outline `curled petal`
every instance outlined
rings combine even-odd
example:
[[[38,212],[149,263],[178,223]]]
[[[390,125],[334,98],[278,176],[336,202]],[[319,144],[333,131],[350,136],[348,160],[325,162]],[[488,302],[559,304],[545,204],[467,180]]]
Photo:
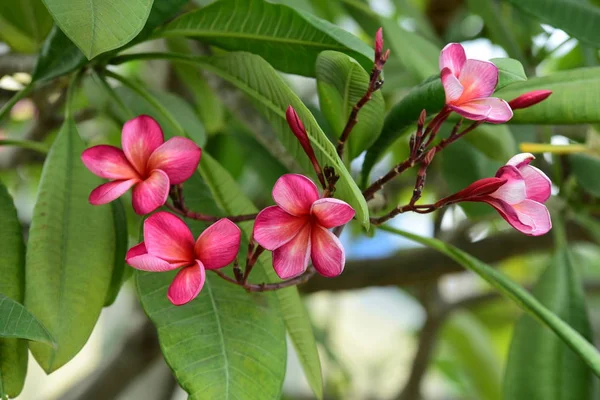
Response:
[[[466,55],[463,46],[457,43],[450,43],[444,47],[440,54],[439,61],[439,66],[441,71],[445,68],[449,68],[454,75],[458,77],[466,61]]]
[[[132,197],[134,210],[137,214],[142,215],[150,213],[165,204],[169,194],[170,186],[169,178],[166,173],[160,170],[154,170],[146,180],[142,181],[134,188]]]
[[[341,243],[337,237],[330,231],[321,227],[314,226],[312,230],[311,241],[311,256],[313,264],[317,271],[322,275],[326,277],[332,277],[340,275],[344,269],[345,261],[345,254]]]
[[[469,59],[465,63],[458,78],[464,89],[463,95],[462,96],[465,101],[481,98],[486,98],[491,95],[494,91],[498,81],[498,69],[493,63],[485,61]]]
[[[124,153],[129,161],[134,167],[140,175],[145,175],[148,160],[153,152],[164,142],[164,138],[163,133],[159,125],[152,117],[145,115],[141,115],[126,122],[123,127],[122,132],[122,145]]]
[[[205,273],[205,269],[200,261],[196,261],[194,265],[186,267],[179,271],[173,280],[168,290],[167,296],[174,305],[179,306],[186,304],[198,296],[204,284],[206,278]]]
[[[494,198],[489,196],[481,200],[487,203],[494,207],[505,220],[514,228],[518,230],[523,233],[528,234],[532,231],[532,226],[527,224],[531,224],[533,222],[530,220],[526,221],[526,223],[522,222],[513,206],[499,199]]]
[[[175,269],[180,266],[176,264],[171,264],[166,261],[154,256],[148,254],[144,241],[128,250],[126,256],[126,263],[139,270],[154,272],[161,272]]]
[[[527,198],[525,182],[520,172],[515,167],[509,166],[503,166],[497,172],[496,177],[507,181],[489,196],[502,200],[510,205],[519,203]]]
[[[94,174],[102,178],[109,179],[117,179],[122,180],[139,178],[138,174],[126,158],[122,150],[116,147],[107,145],[99,145],[86,149],[82,154],[81,159],[85,166]]]
[[[335,227],[346,224],[354,217],[355,213],[354,209],[344,201],[332,198],[324,198],[318,200],[313,204],[311,212],[317,219],[319,225],[329,229]]]
[[[281,279],[288,279],[300,275],[305,272],[309,262],[311,253],[311,237],[310,239],[311,228],[311,224],[306,224],[293,239],[277,249],[273,251],[273,262],[274,270]]]
[[[171,184],[179,184],[190,178],[198,166],[201,155],[201,150],[192,140],[181,137],[174,137],[163,144],[153,152],[148,161],[148,170],[158,169],[164,171],[168,176]]]
[[[454,111],[467,118],[475,121],[482,120],[492,123],[502,123],[511,119],[513,115],[512,111],[505,101],[497,98],[484,98],[482,99],[475,99],[459,105],[449,105]]]
[[[253,234],[254,240],[267,250],[274,250],[293,239],[303,226],[308,223],[308,217],[297,217],[289,214],[278,206],[270,206],[261,211],[257,216],[255,221]]]
[[[132,187],[132,186],[138,182],[138,179],[131,179],[127,180],[119,180],[103,184],[94,189],[90,194],[89,199],[90,204],[97,205],[109,203],[119,197]]]
[[[495,178],[483,178],[473,183],[464,189],[437,202],[436,205],[440,207],[446,205],[462,201],[473,201],[482,196],[486,196],[494,192],[499,188],[506,183],[506,179]]]
[[[513,116],[513,112],[512,110],[506,101],[501,99],[492,97],[484,100],[483,102],[491,107],[487,117],[486,122],[495,124],[504,123],[510,120]]]
[[[532,161],[536,158],[530,153],[521,153],[512,157],[506,164],[507,165],[511,165],[519,169],[523,166],[528,165],[529,165],[531,161]]]
[[[458,100],[463,93],[464,89],[462,85],[457,78],[451,71],[449,68],[444,68],[441,72],[441,81],[445,91],[446,103],[451,103]]]
[[[460,115],[466,118],[474,121],[478,121],[485,120],[489,114],[491,110],[490,106],[485,104],[481,104],[478,102],[468,102],[459,105],[449,104],[448,105],[451,109]]]
[[[195,257],[193,252],[194,244],[194,239],[191,232],[185,223],[178,217],[165,211],[160,211],[150,216],[144,223],[144,240],[148,253],[161,258],[172,263],[177,262],[192,263]]]
[[[126,260],[127,260],[134,257],[142,255],[147,254],[147,250],[144,242],[142,242],[130,248],[126,254]]]
[[[196,257],[201,261],[206,269],[216,269],[224,267],[230,264],[235,258],[239,250],[241,235],[241,231],[234,223],[225,218],[216,222],[203,231],[196,242],[194,248]]]
[[[516,211],[520,221],[524,224],[526,224],[532,227],[531,232],[522,232],[532,236],[537,236],[545,234],[551,229],[552,225],[550,215],[548,209],[541,203],[531,200],[524,200],[524,201],[513,206]]]
[[[525,181],[527,197],[529,199],[538,202],[543,203],[548,200],[551,194],[551,182],[547,175],[537,168],[530,165],[525,165],[519,169]]]
[[[272,194],[275,203],[288,213],[296,216],[300,216],[309,214],[312,205],[319,197],[318,189],[312,181],[303,175],[295,174],[285,174],[275,183]]]

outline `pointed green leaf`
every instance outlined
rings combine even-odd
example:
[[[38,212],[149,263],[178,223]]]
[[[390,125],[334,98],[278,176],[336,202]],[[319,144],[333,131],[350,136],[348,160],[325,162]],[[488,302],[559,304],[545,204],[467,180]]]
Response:
[[[0,338],[17,338],[40,342],[53,345],[54,341],[51,335],[45,327],[21,304],[3,294],[0,294]]]
[[[550,90],[554,93],[541,103],[526,109],[516,110],[510,124],[552,124],[596,123],[600,122],[600,66],[592,68],[581,68],[552,74],[548,76],[532,78],[525,82],[521,82],[517,85],[510,85],[498,91],[494,95],[509,101],[526,92],[534,90]]]
[[[133,39],[143,28],[149,15],[153,1],[148,0],[43,0],[58,26],[82,51],[89,60],[97,55],[117,48],[126,44]]]
[[[47,81],[66,74],[87,63],[84,55],[74,43],[55,25],[44,43],[38,58],[32,77],[32,81]]]
[[[22,228],[12,198],[4,185],[0,181],[0,278],[0,294],[7,296],[16,301],[22,302],[24,295],[25,253]],[[28,355],[26,342],[18,339],[6,339],[0,338],[0,383],[3,387],[5,392],[12,397],[16,397],[22,390],[26,374]]]
[[[600,377],[600,354],[593,345],[578,332],[534,297],[523,288],[515,283],[500,272],[457,248],[437,239],[424,237],[387,226],[383,226],[379,228],[397,234],[443,253],[464,267],[474,272],[525,311],[536,318],[550,329],[580,357],[593,371],[595,375]]]
[[[184,15],[172,22],[158,33],[162,36],[190,36],[224,49],[234,51],[247,51],[261,56],[277,69],[284,72],[308,76],[315,76],[315,64],[318,54],[325,50],[334,50],[346,53],[354,58],[366,69],[372,68],[373,50],[359,39],[341,28],[304,11],[279,4],[274,4],[261,0],[222,0]]]
[[[16,52],[35,53],[52,27],[52,19],[41,0],[20,0],[18,1],[4,1],[0,2],[0,38]]]
[[[110,306],[116,299],[124,282],[130,277],[131,268],[126,268],[125,263],[126,254],[128,249],[128,237],[126,213],[121,199],[117,199],[109,204],[112,208],[115,244],[114,259],[114,264],[112,272],[112,276],[105,301],[103,306]]]
[[[297,289],[292,287],[273,292],[278,300],[281,317],[284,321],[289,335],[296,350],[308,381],[318,399],[322,399],[323,387],[320,361],[311,324]],[[247,198],[227,172],[215,161],[205,153],[200,166],[200,172],[211,190],[215,199],[226,214],[231,215],[237,215],[258,212],[253,203]],[[270,282],[280,281],[272,267],[271,255],[265,252],[258,261],[258,265],[262,270],[262,275]],[[248,239],[252,233],[252,222],[245,222],[239,225]],[[250,280],[254,282],[256,278],[253,273]]]
[[[518,82],[526,81],[527,79],[524,69],[521,63],[517,60],[510,58],[495,58],[488,60],[495,64],[498,69],[499,73],[499,77],[497,85],[495,90],[499,90],[508,85],[513,83]]]
[[[353,108],[365,94],[369,86],[370,76],[355,60],[345,54],[333,51],[323,51],[317,59],[316,72],[320,107],[338,139],[345,127]],[[381,130],[383,124],[385,108],[384,100],[381,91],[376,91],[369,102],[361,109],[358,115],[358,122],[353,129],[347,143],[350,159],[354,159],[376,140]]]
[[[50,373],[63,365],[75,356],[87,341],[103,307],[111,279],[115,256],[115,237],[111,205],[93,206],[88,203],[89,192],[104,181],[90,173],[79,159],[85,147],[78,134],[74,122],[69,118],[59,132],[45,162],[31,225],[26,260],[26,288],[25,307],[36,316],[50,332],[56,341],[57,349],[32,342],[30,349],[38,362],[46,372]]]
[[[593,398],[594,377],[585,362],[555,335],[535,319],[528,315],[523,315],[516,324],[509,352],[504,381],[504,400],[584,400]],[[593,336],[585,304],[585,298],[579,277],[572,262],[568,249],[561,247],[535,287],[533,293],[540,302],[588,340],[591,341]]]
[[[596,47],[600,47],[600,40],[598,28],[600,25],[600,8],[590,4],[586,1],[560,0],[508,0],[511,4],[522,11],[539,20],[552,26],[563,30],[582,42]]]

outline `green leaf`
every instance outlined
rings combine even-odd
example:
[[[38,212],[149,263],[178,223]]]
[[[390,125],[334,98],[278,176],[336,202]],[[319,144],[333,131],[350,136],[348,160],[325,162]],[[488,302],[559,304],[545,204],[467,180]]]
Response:
[[[600,40],[598,28],[600,25],[600,8],[589,4],[585,1],[561,0],[508,0],[511,4],[522,11],[539,20],[552,26],[563,30],[582,42],[596,47],[600,47]]]
[[[208,83],[197,66],[184,63],[174,63],[174,68],[181,81],[191,93],[193,97],[197,112],[208,134],[214,134],[224,129],[225,125],[225,107],[220,99]],[[166,40],[169,50],[184,54],[191,54],[192,52],[185,39],[173,37]]]
[[[0,2],[0,38],[12,48],[15,52],[35,53],[52,27],[52,18],[44,6],[41,0],[22,0],[14,2],[8,1],[4,1]]]
[[[0,294],[0,338],[17,338],[40,342],[47,344],[53,345],[54,341],[51,335],[45,327],[21,304],[3,294]]]
[[[398,103],[389,111],[385,119],[381,134],[374,144],[368,150],[363,163],[361,175],[361,182],[364,187],[366,185],[371,171],[374,165],[390,146],[405,133],[407,133],[407,129],[416,123],[422,110],[425,109],[429,115],[439,112],[443,108],[445,101],[445,96],[443,87],[439,78],[428,80],[413,89]]]
[[[190,400],[211,398],[228,399],[258,398],[265,399],[279,399],[285,373],[286,353],[285,330],[272,295],[260,294],[251,294],[209,272],[202,291],[196,299],[186,305],[179,307],[172,305],[167,298],[166,293],[176,271],[161,273],[135,272],[139,295],[144,309],[158,329],[160,343],[165,359],[173,371],[181,387],[188,392]]]
[[[149,15],[153,1],[149,0],[43,0],[58,26],[82,51],[89,60],[100,54],[121,47],[136,37],[144,26]]]
[[[114,226],[115,249],[114,254],[114,264],[112,272],[112,276],[105,301],[103,306],[109,306],[115,301],[123,284],[130,275],[129,272],[131,269],[125,267],[125,259],[128,248],[128,237],[126,213],[122,202],[119,198],[110,203],[112,210]]]
[[[394,20],[387,18],[380,18],[384,33],[385,44],[389,46],[391,53],[391,57],[396,57],[410,74],[417,80],[423,80],[439,72],[438,63],[439,55],[441,50],[438,46],[416,33],[411,32],[403,28]]]
[[[280,313],[284,321],[289,335],[298,355],[308,381],[318,399],[322,399],[323,386],[320,361],[311,324],[297,289],[294,286],[274,292],[278,300]],[[227,215],[237,215],[258,212],[253,203],[247,198],[227,172],[207,154],[203,154],[203,158],[200,167],[200,172],[211,190],[216,201]],[[258,265],[269,282],[275,282],[280,281],[272,267],[271,255],[265,252],[258,261]],[[247,222],[239,225],[248,239],[252,234],[252,222]],[[255,280],[254,271],[251,276],[251,280]]]
[[[504,48],[510,57],[519,60],[526,60],[515,35],[507,24],[505,18],[499,16],[501,12],[499,5],[495,0],[467,0],[467,6],[472,12],[477,14],[484,20],[488,35],[493,42],[498,44]]]
[[[506,86],[516,82],[526,81],[527,79],[524,69],[522,65],[518,60],[510,58],[494,58],[489,60],[491,62],[495,64],[498,69],[499,73],[499,77],[497,85],[495,90],[499,90]]]
[[[32,80],[41,82],[50,80],[73,71],[86,63],[86,59],[84,55],[74,43],[55,25],[44,43],[41,50],[32,76]]]
[[[555,335],[531,316],[524,315],[518,321],[515,327],[508,358],[504,383],[504,398],[508,400],[565,400],[569,399],[576,400],[593,399],[594,379],[590,369],[578,356]],[[584,295],[580,279],[576,271],[567,248],[561,247],[535,287],[533,293],[540,302],[588,340],[592,340],[593,335],[587,313]]]
[[[459,249],[455,247],[436,239],[423,237],[387,226],[381,226],[380,229],[397,234],[443,253],[464,267],[476,273],[518,306],[536,318],[549,328],[579,356],[583,359],[596,375],[600,377],[600,354],[593,345],[558,316],[547,308],[524,289],[509,279],[505,275]]]
[[[0,181],[0,230],[0,277],[0,294],[7,296],[16,301],[22,302],[24,297],[25,251],[22,228],[12,199],[4,185]],[[3,387],[5,392],[12,397],[16,397],[22,390],[26,375],[28,355],[26,342],[18,339],[0,339],[0,383]]]
[[[532,78],[525,82],[521,82],[517,85],[508,86],[494,94],[509,101],[526,92],[534,90],[551,90],[553,93],[549,98],[534,106],[526,109],[516,110],[510,124],[559,124],[592,123],[600,122],[600,66],[591,68],[582,68],[556,73],[549,76]]]
[[[315,76],[315,64],[318,54],[325,50],[334,50],[343,52],[353,57],[366,69],[372,68],[373,50],[359,39],[342,29],[309,13],[283,5],[269,3],[263,0],[221,0],[208,6],[184,15],[172,22],[158,34],[162,36],[190,36],[224,49],[234,51],[247,51],[261,56],[277,69],[284,72],[308,76]]]
[[[336,137],[340,137],[345,127],[353,108],[369,89],[370,75],[354,60],[345,54],[333,51],[324,51],[318,56],[316,66],[317,86],[321,110],[332,128]],[[383,97],[380,91],[376,91],[369,102],[362,108],[358,115],[358,122],[353,129],[347,143],[350,159],[354,159],[374,142],[377,138],[383,125],[385,106]]]
[[[518,148],[514,138],[510,130],[507,125],[499,125],[487,124],[479,127],[464,136],[464,139],[489,158],[500,162],[505,163],[517,152]]]
[[[29,236],[26,261],[26,286],[25,307],[43,323],[58,343],[55,349],[40,344],[32,343],[30,349],[37,361],[47,373],[54,371],[74,357],[88,340],[105,301],[111,279],[115,256],[115,237],[111,205],[93,206],[88,203],[88,194],[103,181],[89,172],[80,160],[81,153],[86,149],[71,118],[67,118],[56,139],[45,162],[43,170]]]
[[[594,156],[585,154],[571,154],[569,158],[573,174],[576,176],[578,182],[584,190],[597,197],[600,197],[600,159]]]

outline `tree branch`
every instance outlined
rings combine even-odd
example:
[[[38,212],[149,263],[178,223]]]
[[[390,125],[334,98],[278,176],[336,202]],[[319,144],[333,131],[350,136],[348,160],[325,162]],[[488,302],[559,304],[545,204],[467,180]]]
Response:
[[[445,274],[462,271],[464,268],[444,255],[434,250],[426,248],[414,248],[401,251],[394,256],[373,260],[356,260],[347,262],[344,272],[333,280],[317,276],[298,288],[302,291],[308,293],[324,290],[346,290],[362,288],[370,286],[406,286],[421,282],[434,280]],[[553,244],[552,234],[536,237],[525,237],[521,234],[513,231],[495,235],[476,242],[471,242],[464,237],[454,238],[449,242],[484,262],[492,264],[510,257],[542,251],[552,248]],[[586,230],[572,223],[567,226],[568,239],[572,242],[581,241],[594,241]]]

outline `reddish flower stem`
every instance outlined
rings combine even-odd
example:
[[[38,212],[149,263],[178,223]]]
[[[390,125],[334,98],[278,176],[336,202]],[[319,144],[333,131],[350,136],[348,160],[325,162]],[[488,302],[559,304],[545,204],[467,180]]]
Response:
[[[297,277],[275,283],[269,283],[253,284],[246,282],[245,283],[239,282],[235,279],[228,276],[219,270],[213,270],[216,274],[225,280],[236,285],[240,286],[249,292],[263,292],[277,290],[292,286],[295,286],[307,282],[315,273],[314,268],[309,268],[305,273]]]

